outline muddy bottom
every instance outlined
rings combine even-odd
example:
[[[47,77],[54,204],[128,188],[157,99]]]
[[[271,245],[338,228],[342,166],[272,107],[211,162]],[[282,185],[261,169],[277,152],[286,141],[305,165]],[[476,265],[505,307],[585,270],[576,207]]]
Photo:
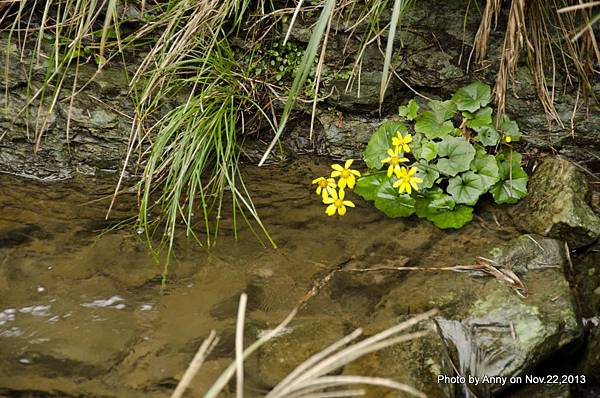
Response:
[[[482,248],[508,240],[516,234],[503,221],[502,209],[478,210],[476,219],[459,231],[441,231],[428,222],[415,219],[387,219],[369,204],[353,196],[356,206],[344,218],[328,217],[309,185],[312,177],[328,173],[328,164],[303,159],[284,168],[247,168],[245,180],[259,213],[279,248],[262,247],[246,226],[241,226],[236,241],[230,217],[225,215],[216,246],[209,250],[180,238],[168,272],[167,288],[161,290],[162,267],[155,264],[145,243],[131,227],[107,232],[108,227],[135,215],[135,196],[123,196],[108,222],[104,218],[114,182],[96,179],[47,184],[0,175],[0,395],[13,396],[33,394],[65,396],[166,397],[173,389],[202,341],[214,328],[222,339],[191,387],[196,396],[203,392],[233,357],[235,322],[239,293],[248,292],[248,340],[280,322],[322,276],[341,265],[357,268],[402,265],[435,267],[471,263]],[[406,300],[399,304],[408,315],[435,305],[435,295],[452,292],[467,275],[452,273],[438,279],[431,300],[423,300],[424,295],[410,293],[422,287],[425,291],[430,273],[395,273],[357,274],[341,272],[300,310],[297,320],[338,319],[350,328],[368,325],[383,295],[404,282],[407,287]],[[248,362],[249,395],[258,395],[266,386],[254,376],[255,362]],[[323,335],[323,347],[333,342]]]

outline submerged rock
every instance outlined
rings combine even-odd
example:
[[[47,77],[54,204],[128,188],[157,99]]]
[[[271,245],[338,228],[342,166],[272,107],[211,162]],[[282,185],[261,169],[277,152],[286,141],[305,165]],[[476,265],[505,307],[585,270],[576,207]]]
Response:
[[[258,364],[257,375],[261,382],[270,387],[274,386],[283,379],[300,364],[318,352],[337,341],[346,335],[348,330],[340,320],[334,319],[318,318],[320,319],[299,319],[291,324],[289,329],[284,331],[281,335],[268,342],[258,350]]]
[[[579,248],[594,242],[600,235],[600,220],[587,203],[589,190],[587,177],[572,163],[565,160],[548,157],[539,167],[530,180],[529,187],[529,196],[512,209],[513,221],[523,230],[566,241],[571,249]]]
[[[566,261],[564,247],[560,241],[533,235],[524,235],[490,251],[485,257],[500,271],[499,278],[475,278],[471,275],[449,275],[445,273],[423,275],[416,272],[408,276],[403,283],[383,298],[374,317],[390,317],[403,312],[416,313],[432,307],[440,307],[441,313],[437,321],[449,352],[453,353],[453,362],[462,375],[482,378],[484,376],[507,377],[503,383],[500,379],[469,386],[478,396],[485,397],[508,387],[510,376],[524,375],[543,362],[546,358],[579,339],[582,334],[582,329],[577,317],[575,303],[563,271]],[[398,356],[389,358],[385,366],[391,368],[403,366],[411,368],[418,366]],[[522,281],[521,296],[507,285],[508,277]],[[438,369],[444,369],[440,354],[434,359]],[[464,259],[472,264],[474,258]],[[451,377],[452,373],[441,373]],[[456,385],[458,389],[467,387]]]

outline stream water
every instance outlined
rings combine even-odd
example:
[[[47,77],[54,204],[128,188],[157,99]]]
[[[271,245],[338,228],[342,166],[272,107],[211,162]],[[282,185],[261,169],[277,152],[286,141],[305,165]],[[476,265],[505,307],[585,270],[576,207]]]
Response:
[[[161,267],[155,265],[144,241],[130,228],[101,233],[116,222],[135,215],[135,195],[123,196],[108,221],[104,219],[114,181],[92,178],[47,184],[0,174],[0,396],[52,396],[165,397],[172,391],[203,339],[214,329],[222,338],[191,387],[198,396],[233,358],[235,320],[239,295],[245,291],[249,294],[248,315],[249,332],[267,329],[279,323],[322,276],[343,263],[353,267],[392,266],[447,266],[470,262],[480,248],[502,242],[516,235],[509,227],[503,227],[502,209],[480,210],[474,221],[459,231],[440,231],[428,222],[412,219],[388,220],[369,204],[353,196],[357,207],[342,218],[327,217],[310,185],[312,177],[328,173],[328,165],[314,160],[300,160],[282,168],[247,168],[245,179],[260,214],[279,248],[262,247],[244,225],[235,240],[231,220],[224,217],[216,246],[208,250],[182,238],[177,240],[176,255],[169,269],[166,288],[161,290]],[[408,315],[435,305],[435,296],[460,288],[460,279],[469,277],[453,273],[435,276],[435,284],[427,285],[433,274],[388,272],[356,275],[349,273],[334,277],[298,314],[298,320],[342,320],[349,328],[368,325],[382,297],[401,282],[407,293],[397,305]],[[265,388],[250,361],[247,368],[250,394],[258,395]],[[331,343],[324,332],[322,347]]]

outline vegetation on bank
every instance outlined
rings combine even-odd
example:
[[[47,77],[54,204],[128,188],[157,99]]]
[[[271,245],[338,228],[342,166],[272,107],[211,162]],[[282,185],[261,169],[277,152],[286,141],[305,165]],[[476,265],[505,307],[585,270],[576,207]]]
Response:
[[[386,121],[375,131],[364,152],[363,159],[369,169],[368,174],[362,175],[358,171],[349,169],[353,161],[349,159],[343,167],[334,163],[331,178],[320,177],[313,181],[323,202],[328,205],[326,212],[329,216],[346,214],[346,206],[354,207],[352,201],[344,200],[346,187],[354,191],[365,199],[374,202],[375,207],[389,217],[406,217],[415,214],[432,222],[440,228],[460,228],[472,219],[473,207],[482,195],[489,191],[497,204],[515,203],[526,195],[528,176],[521,166],[522,155],[512,147],[512,143],[519,141],[522,136],[517,124],[505,115],[494,117],[493,110],[489,105],[491,101],[491,88],[480,82],[475,82],[458,90],[452,98],[446,101],[430,100],[427,104],[427,110],[420,112],[418,103],[414,100],[399,107],[399,115],[405,121]],[[411,123],[410,129],[406,122]]]
[[[402,43],[395,42],[396,33],[405,26],[406,13],[421,5],[413,0],[316,1],[184,0],[54,0],[43,2],[25,0],[0,4],[0,24],[8,34],[8,44],[16,42],[22,50],[23,60],[28,61],[30,78],[42,65],[47,69],[44,85],[29,87],[25,115],[35,118],[32,140],[36,152],[41,147],[48,116],[60,101],[69,103],[88,82],[78,80],[77,71],[84,62],[97,63],[99,74],[106,65],[120,66],[136,58],[137,70],[129,72],[130,96],[135,105],[128,151],[114,198],[120,193],[126,166],[135,163],[140,171],[138,228],[143,230],[151,243],[171,254],[178,225],[184,225],[188,235],[207,245],[215,244],[220,219],[227,206],[233,212],[234,225],[243,219],[259,237],[274,246],[243,183],[240,165],[240,144],[244,137],[270,131],[274,136],[260,163],[264,162],[276,145],[299,97],[312,104],[313,113],[324,95],[321,91],[328,38],[342,27],[350,37],[360,37],[361,46],[356,54],[350,54],[353,64],[345,74],[350,84],[359,81],[365,47],[378,45],[384,59],[381,78],[380,103],[391,80],[395,79],[393,53]],[[528,2],[513,0],[509,4],[498,78],[492,94],[497,107],[496,129],[504,123],[505,96],[523,51],[534,74],[538,94],[550,118],[562,124],[553,105],[553,80],[560,71],[584,98],[594,100],[591,86],[600,56],[592,27],[599,17],[592,5],[566,0]],[[429,110],[416,117],[413,102],[400,112],[414,127],[413,157],[416,177],[429,186],[433,169],[423,166],[433,154],[426,152],[431,140],[441,140],[436,167],[440,166],[450,143],[461,138],[454,128],[459,127],[463,137],[472,129],[480,147],[495,137],[490,127],[482,133],[481,120],[488,122],[491,115],[487,109],[463,109],[457,120],[465,121],[466,129],[454,125],[444,114],[436,132],[423,132],[424,120],[439,120],[439,102],[431,101]],[[502,1],[465,2],[465,13],[480,13],[481,19],[469,63],[484,62],[491,31],[497,28],[502,12]],[[306,46],[293,42],[290,32],[300,19],[313,23],[310,40]],[[473,170],[476,154],[457,181],[457,175],[445,173],[451,190],[439,195],[446,195],[472,185],[463,174]],[[387,137],[381,156],[394,149],[389,135],[405,127],[386,124],[373,137]],[[505,162],[519,168],[517,154],[507,161],[505,150],[496,155],[501,180]],[[368,199],[375,197],[364,184],[380,180],[372,176],[364,178],[356,190]],[[453,198],[457,209],[466,209],[474,200]],[[379,170],[383,164],[367,160],[369,168]],[[514,184],[513,175],[509,172],[510,193]],[[67,88],[71,94],[66,98],[60,94]],[[9,68],[5,59],[5,76]],[[69,122],[65,136],[69,139]]]

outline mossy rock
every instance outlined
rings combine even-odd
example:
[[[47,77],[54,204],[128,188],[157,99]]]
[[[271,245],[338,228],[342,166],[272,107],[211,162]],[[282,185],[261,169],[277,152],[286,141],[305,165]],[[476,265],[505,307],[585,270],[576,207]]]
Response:
[[[474,274],[422,273],[415,272],[408,275],[401,284],[382,299],[374,316],[380,318],[421,312],[431,308],[440,308],[440,314],[437,321],[455,365],[463,375],[508,377],[528,374],[552,355],[579,341],[582,335],[582,328],[578,318],[575,302],[563,270],[567,263],[562,242],[536,235],[524,235],[481,254],[500,269],[517,276],[525,287],[521,296],[501,279],[488,276],[477,278]],[[510,385],[506,384],[490,383],[471,387],[476,394],[483,396],[501,391]],[[390,358],[385,367],[405,366],[404,362],[395,365]],[[464,261],[473,261],[477,253],[469,253]],[[438,368],[444,368],[438,362]]]
[[[530,180],[529,185],[529,196],[516,206],[511,212],[515,224],[523,230],[566,241],[572,250],[592,243],[600,237],[600,220],[588,204],[588,197],[589,189],[587,177],[572,163],[566,160],[548,157],[538,168]]]

